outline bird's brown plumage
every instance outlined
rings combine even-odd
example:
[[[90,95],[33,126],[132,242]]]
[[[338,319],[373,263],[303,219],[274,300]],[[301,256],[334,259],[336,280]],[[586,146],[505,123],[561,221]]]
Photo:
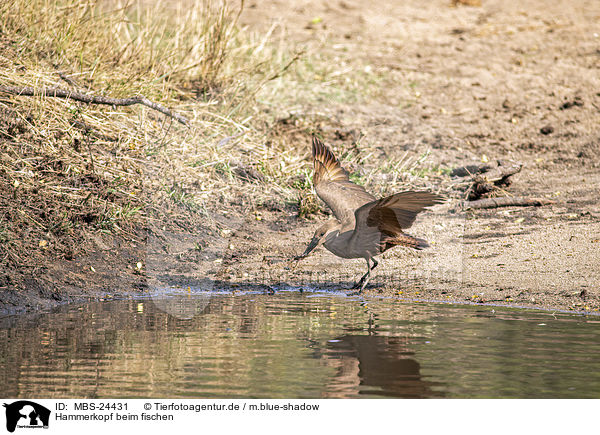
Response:
[[[337,220],[328,222],[318,229],[304,254],[297,258],[303,258],[321,243],[334,254],[344,258],[365,258],[369,269],[358,284],[362,290],[368,281],[371,269],[370,260],[376,266],[375,256],[394,246],[406,246],[421,250],[429,245],[426,241],[404,233],[414,222],[417,215],[427,207],[444,202],[441,196],[425,191],[405,191],[378,200],[362,187],[350,181],[348,174],[329,148],[316,138],[312,140],[312,153],[314,164],[313,183],[318,196],[330,207]]]
[[[415,220],[417,215],[427,207],[444,202],[440,196],[426,191],[406,191],[389,196],[385,198],[368,203],[356,210],[356,230],[360,231],[361,227],[376,227],[381,233],[381,252],[397,245],[412,247],[416,249],[421,249],[428,246],[424,240],[413,237],[404,233],[405,230],[411,227]]]

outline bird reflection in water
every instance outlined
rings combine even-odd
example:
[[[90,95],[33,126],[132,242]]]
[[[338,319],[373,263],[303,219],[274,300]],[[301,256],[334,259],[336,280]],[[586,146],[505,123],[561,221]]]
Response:
[[[424,380],[420,372],[421,365],[412,357],[414,353],[409,351],[405,337],[396,337],[373,335],[344,335],[328,341],[323,357],[330,366],[337,367],[337,372],[335,376],[327,387],[325,397],[333,398],[348,397],[359,395],[372,395],[407,398],[420,398],[443,397],[443,393],[432,388],[439,384]]]

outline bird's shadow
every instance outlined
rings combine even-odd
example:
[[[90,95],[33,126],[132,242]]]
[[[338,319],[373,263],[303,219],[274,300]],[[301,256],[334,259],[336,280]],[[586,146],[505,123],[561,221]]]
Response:
[[[169,274],[157,276],[157,282],[152,285],[155,289],[164,288],[189,289],[194,291],[219,292],[230,292],[235,291],[257,293],[273,294],[279,290],[288,290],[328,292],[333,293],[345,293],[350,296],[358,295],[357,288],[355,288],[356,280],[339,280],[334,278],[330,280],[320,278],[312,280],[292,280],[270,279],[266,277],[250,278],[238,280],[229,280],[210,278],[197,278],[184,275]],[[376,291],[385,287],[384,283],[376,279],[366,285],[365,290]]]

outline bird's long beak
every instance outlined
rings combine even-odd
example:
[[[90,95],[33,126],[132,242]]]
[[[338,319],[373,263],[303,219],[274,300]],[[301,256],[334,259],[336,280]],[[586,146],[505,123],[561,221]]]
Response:
[[[302,259],[307,257],[318,245],[320,241],[320,239],[316,237],[313,237],[311,241],[302,255],[295,257],[294,260],[298,261]]]

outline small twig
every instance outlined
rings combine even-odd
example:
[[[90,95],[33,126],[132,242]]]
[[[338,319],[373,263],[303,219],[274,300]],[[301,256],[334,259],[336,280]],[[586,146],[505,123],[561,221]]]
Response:
[[[280,77],[297,61],[305,54],[305,50],[301,50],[296,52],[293,58],[285,65],[279,70],[274,73],[270,76],[266,78],[256,86],[254,90],[245,96],[244,101],[254,97],[267,83]]]
[[[217,143],[217,147],[221,148],[228,144],[231,140],[235,139],[247,133],[248,131],[249,130],[245,130],[243,131],[238,133],[234,135],[226,137],[222,139]]]
[[[511,183],[510,177],[520,172],[523,166],[521,163],[501,162],[498,167],[487,172],[486,172],[484,176],[487,181],[493,183],[497,186],[510,185]]]
[[[298,60],[305,54],[305,50],[301,50],[297,52],[296,52],[293,58],[282,68],[266,79],[265,78],[265,83],[273,80],[280,77]]]
[[[36,220],[30,216],[22,210],[18,210],[23,216],[30,220],[44,230],[48,231],[48,228],[41,223]]]
[[[90,159],[91,170],[92,174],[96,175],[95,174],[94,161],[90,143],[90,137],[89,132],[86,131],[85,138],[87,146]]]
[[[64,73],[61,71],[57,71],[57,73],[61,79],[71,86],[75,88],[77,88],[79,87],[77,83],[72,79]]]
[[[151,101],[145,97],[140,95],[127,98],[115,98],[96,95],[90,95],[59,88],[44,88],[36,90],[34,87],[22,87],[0,86],[0,92],[22,96],[43,96],[70,99],[90,104],[100,104],[118,106],[128,106],[138,104],[146,106],[176,120],[184,125],[189,126],[189,120],[183,116],[174,112],[167,108],[157,103]]]
[[[481,173],[487,172],[492,169],[492,165],[485,163],[487,164],[476,164],[468,165],[456,168],[453,169],[450,174],[451,177],[461,177],[472,176]]]
[[[237,14],[234,20],[233,21],[233,25],[236,26],[242,13],[244,9],[245,5],[245,1],[243,0],[242,0]]]
[[[399,70],[415,72],[427,74],[433,74],[433,72],[425,70],[424,70],[422,66],[417,66],[405,65],[397,63],[386,63],[388,64],[384,64],[381,66],[389,68],[393,70]]]
[[[501,207],[520,206],[541,206],[553,204],[556,202],[554,201],[541,198],[508,197],[498,197],[496,198],[487,198],[474,201],[467,201],[463,204],[465,209],[488,209]]]

